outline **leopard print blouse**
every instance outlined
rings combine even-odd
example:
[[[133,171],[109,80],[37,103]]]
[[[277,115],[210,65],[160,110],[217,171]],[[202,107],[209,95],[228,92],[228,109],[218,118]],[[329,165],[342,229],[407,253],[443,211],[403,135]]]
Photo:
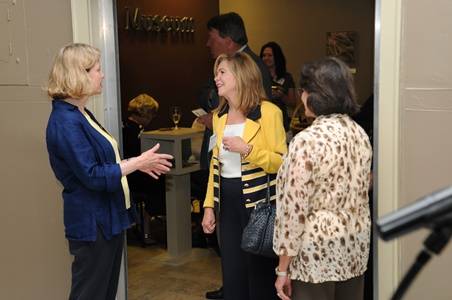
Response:
[[[293,257],[289,267],[290,279],[316,283],[328,281],[343,281],[363,274],[366,270],[369,253],[371,225],[368,194],[372,154],[371,146],[367,134],[348,115],[335,114],[316,118],[312,125],[295,136],[290,144],[289,149],[279,170],[277,180],[277,210],[274,237],[274,249],[277,254]]]

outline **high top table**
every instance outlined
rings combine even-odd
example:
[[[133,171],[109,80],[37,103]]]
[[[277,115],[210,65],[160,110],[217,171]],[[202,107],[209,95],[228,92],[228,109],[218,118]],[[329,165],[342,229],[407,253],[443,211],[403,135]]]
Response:
[[[166,174],[166,201],[167,257],[163,259],[170,264],[177,265],[183,263],[185,258],[191,253],[192,244],[191,227],[191,204],[190,173],[200,169],[200,165],[198,161],[194,161],[191,151],[191,140],[194,138],[202,138],[203,130],[191,128],[178,127],[178,129],[164,128],[157,130],[144,132],[141,136],[141,150],[145,151],[160,143],[159,153],[167,153],[173,155],[174,159],[172,169]]]

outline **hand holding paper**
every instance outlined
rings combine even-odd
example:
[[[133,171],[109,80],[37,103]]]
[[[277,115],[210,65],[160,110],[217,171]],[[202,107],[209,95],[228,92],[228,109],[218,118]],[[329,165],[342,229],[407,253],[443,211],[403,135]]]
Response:
[[[197,108],[199,109],[192,110],[192,113],[198,117],[200,117],[207,114],[207,112],[202,108]]]

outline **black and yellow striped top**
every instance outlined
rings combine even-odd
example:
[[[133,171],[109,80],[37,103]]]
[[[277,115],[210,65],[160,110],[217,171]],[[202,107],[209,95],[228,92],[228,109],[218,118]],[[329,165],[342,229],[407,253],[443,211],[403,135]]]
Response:
[[[276,179],[276,174],[282,162],[282,157],[287,151],[286,138],[282,118],[282,114],[279,108],[273,104],[267,101],[263,101],[262,104],[249,113],[246,120],[243,134],[243,138],[245,142],[254,146],[249,155],[241,161],[241,174],[243,193],[243,199],[245,207],[253,207],[260,201],[266,199],[267,180],[267,173],[269,176],[271,189],[275,189]],[[207,192],[204,207],[214,207],[215,201],[219,202],[220,196],[220,182],[221,166],[218,157],[227,117],[227,106],[226,109],[214,115],[213,120],[213,129],[217,138],[215,147],[213,149]]]

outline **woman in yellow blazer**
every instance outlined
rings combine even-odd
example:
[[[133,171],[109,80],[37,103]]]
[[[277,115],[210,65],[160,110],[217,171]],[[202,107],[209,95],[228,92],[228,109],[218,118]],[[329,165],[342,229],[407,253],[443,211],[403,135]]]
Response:
[[[220,235],[224,291],[224,300],[256,300],[277,299],[273,285],[275,278],[274,269],[277,264],[276,260],[247,253],[240,249],[240,245],[243,229],[247,225],[250,212],[258,202],[266,199],[268,181],[274,194],[276,174],[282,162],[282,156],[287,150],[281,110],[269,101],[263,101],[265,94],[259,69],[253,60],[245,53],[239,52],[231,56],[220,55],[214,65],[215,81],[220,99],[220,104],[213,118],[213,126],[214,134],[211,142],[213,149],[207,192],[204,207],[203,228],[206,233],[213,233],[216,223],[214,211],[215,205],[219,211],[221,228]]]

